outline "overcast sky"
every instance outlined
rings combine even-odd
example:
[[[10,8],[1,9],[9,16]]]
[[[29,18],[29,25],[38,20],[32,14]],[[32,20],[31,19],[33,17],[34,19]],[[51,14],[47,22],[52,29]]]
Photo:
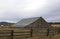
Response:
[[[60,22],[60,0],[0,0],[0,21],[14,22],[18,22],[20,20],[24,18],[34,17],[38,17],[42,16],[46,21],[51,22]]]

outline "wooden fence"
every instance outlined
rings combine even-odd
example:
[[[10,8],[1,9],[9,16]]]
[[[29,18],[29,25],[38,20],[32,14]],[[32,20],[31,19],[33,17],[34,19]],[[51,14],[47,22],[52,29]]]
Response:
[[[24,39],[30,37],[31,37],[31,35],[30,31],[19,31],[7,30],[0,30],[0,39]]]
[[[0,30],[0,39],[25,39],[31,37],[35,35],[36,36],[51,36],[56,34],[55,29],[54,30],[52,29],[48,29],[44,30],[46,29],[33,30],[32,29],[30,30]]]

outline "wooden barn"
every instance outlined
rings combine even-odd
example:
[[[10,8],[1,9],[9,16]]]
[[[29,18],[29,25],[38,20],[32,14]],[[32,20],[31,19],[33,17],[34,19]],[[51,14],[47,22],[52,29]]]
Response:
[[[23,19],[17,23],[13,25],[12,24],[12,28],[17,28],[24,29],[31,30],[32,36],[51,36],[57,34],[57,29],[53,27],[49,24],[41,17],[35,17],[33,18],[27,18]]]

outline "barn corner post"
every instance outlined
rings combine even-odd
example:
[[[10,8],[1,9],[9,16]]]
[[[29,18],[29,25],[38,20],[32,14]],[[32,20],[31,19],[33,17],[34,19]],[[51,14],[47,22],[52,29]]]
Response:
[[[13,30],[11,30],[11,39],[13,39]]]
[[[32,26],[30,30],[31,36],[32,38],[33,31]]]
[[[49,36],[49,29],[47,29],[47,36]]]

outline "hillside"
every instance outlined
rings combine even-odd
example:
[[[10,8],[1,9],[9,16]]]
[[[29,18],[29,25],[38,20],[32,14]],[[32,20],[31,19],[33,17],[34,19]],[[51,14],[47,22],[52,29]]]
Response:
[[[0,27],[2,25],[6,26],[4,25],[9,25],[14,24],[14,23],[2,22],[0,22]]]

